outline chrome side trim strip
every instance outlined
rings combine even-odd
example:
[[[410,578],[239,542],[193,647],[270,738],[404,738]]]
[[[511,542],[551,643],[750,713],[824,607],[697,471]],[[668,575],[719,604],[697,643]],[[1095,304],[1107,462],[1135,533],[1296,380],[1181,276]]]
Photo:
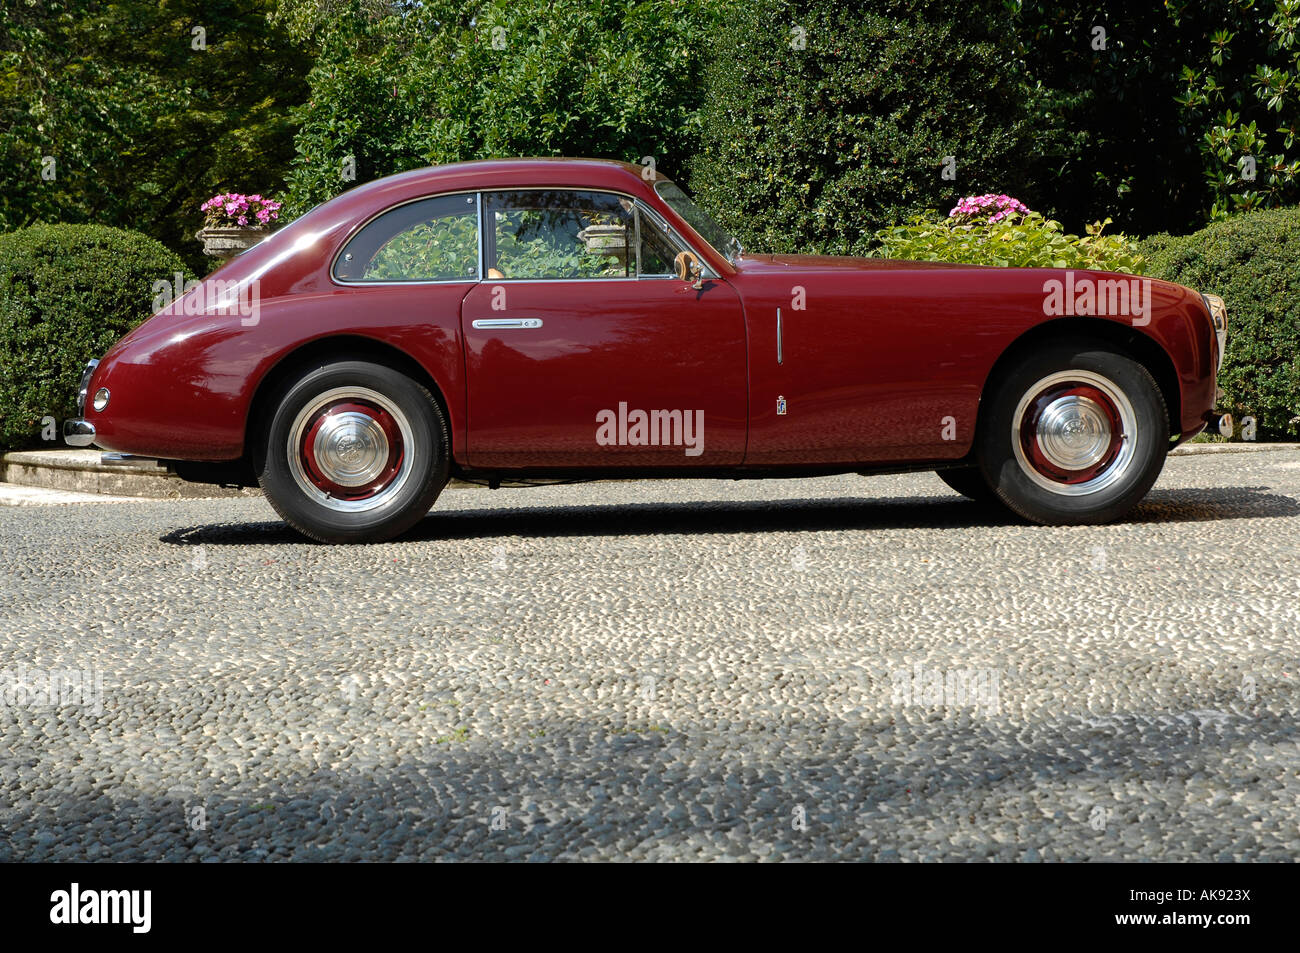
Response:
[[[471,321],[474,329],[535,329],[543,326],[543,320],[539,318],[502,318],[500,319],[478,319]]]
[[[779,306],[776,310],[776,339],[777,361],[778,365],[783,364],[783,350],[781,309]]]

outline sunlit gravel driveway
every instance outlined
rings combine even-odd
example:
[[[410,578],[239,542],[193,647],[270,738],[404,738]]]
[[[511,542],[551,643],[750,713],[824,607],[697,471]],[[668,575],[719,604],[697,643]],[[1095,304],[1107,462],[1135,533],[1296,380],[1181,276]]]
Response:
[[[614,483],[518,490],[450,489],[408,540],[356,549],[305,544],[260,499],[34,506],[0,511],[0,860],[453,859],[1295,859],[1300,849],[1300,452],[1178,457],[1130,523],[1092,528],[1031,528],[953,494],[932,475],[792,481]],[[81,670],[82,695],[47,688]]]

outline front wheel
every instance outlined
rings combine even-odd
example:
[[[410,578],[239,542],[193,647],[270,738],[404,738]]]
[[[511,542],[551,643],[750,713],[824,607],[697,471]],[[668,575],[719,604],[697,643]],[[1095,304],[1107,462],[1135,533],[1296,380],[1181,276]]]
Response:
[[[424,517],[449,478],[449,442],[446,423],[439,405],[424,386],[390,367],[361,360],[320,363],[283,388],[275,398],[254,459],[259,482],[268,500],[284,520],[310,538],[327,543],[378,542],[396,537]]]
[[[1104,523],[1122,517],[1145,496],[1161,471],[1169,443],[1168,413],[1161,392],[1146,368],[1127,357],[1092,344],[1063,342],[1041,348],[995,382],[977,442],[978,462],[988,484],[1010,508],[1033,522],[1058,525]]]

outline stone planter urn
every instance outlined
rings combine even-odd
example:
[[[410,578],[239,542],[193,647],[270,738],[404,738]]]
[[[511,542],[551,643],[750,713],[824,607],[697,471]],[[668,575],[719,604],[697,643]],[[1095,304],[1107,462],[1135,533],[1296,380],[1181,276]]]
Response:
[[[197,232],[195,237],[204,243],[204,254],[224,261],[259,243],[274,232],[269,227],[249,227],[233,226],[231,227],[205,227]]]
[[[591,254],[616,257],[620,263],[625,265],[628,251],[626,229],[624,225],[612,224],[610,225],[590,225],[578,232],[578,238],[584,242],[586,251]]]

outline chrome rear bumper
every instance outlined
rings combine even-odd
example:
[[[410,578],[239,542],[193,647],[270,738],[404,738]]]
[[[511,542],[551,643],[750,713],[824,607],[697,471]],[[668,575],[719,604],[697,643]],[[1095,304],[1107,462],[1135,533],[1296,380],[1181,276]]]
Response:
[[[80,416],[63,421],[63,435],[66,445],[77,447],[84,447],[92,445],[97,434],[94,426]],[[100,361],[92,358],[85,367],[80,381],[76,404],[78,416],[84,413],[89,384]]]
[[[81,418],[73,418],[64,421],[63,428],[63,435],[65,443],[74,447],[87,447],[94,443],[96,431],[93,425]]]
[[[1221,370],[1226,350],[1227,330],[1227,316],[1226,305],[1221,297],[1211,294],[1202,294],[1202,298],[1209,313],[1217,341],[1218,359],[1216,366],[1216,371]]]

